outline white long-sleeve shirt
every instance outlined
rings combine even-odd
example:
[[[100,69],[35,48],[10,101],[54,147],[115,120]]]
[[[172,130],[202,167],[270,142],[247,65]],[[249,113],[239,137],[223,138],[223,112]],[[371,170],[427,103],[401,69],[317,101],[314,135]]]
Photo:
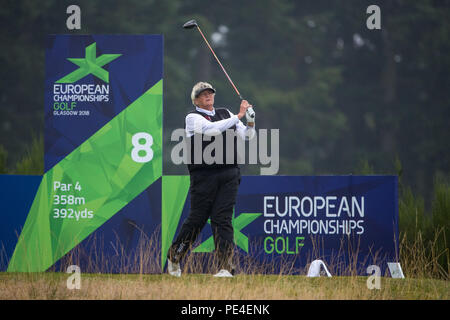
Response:
[[[227,109],[230,115],[230,118],[225,119],[213,122],[208,120],[204,117],[196,113],[191,113],[187,115],[185,120],[186,124],[186,136],[190,137],[197,133],[199,134],[214,135],[221,133],[235,125],[236,125],[236,131],[239,137],[244,140],[248,140],[252,139],[255,134],[255,127],[246,126],[239,120],[238,116],[233,114]],[[196,110],[209,116],[215,116],[215,108],[211,111],[196,107]]]

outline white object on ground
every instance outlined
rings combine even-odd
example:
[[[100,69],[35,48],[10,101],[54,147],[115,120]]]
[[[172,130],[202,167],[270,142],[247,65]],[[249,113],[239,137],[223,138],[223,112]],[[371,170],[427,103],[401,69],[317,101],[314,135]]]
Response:
[[[218,273],[213,276],[216,277],[233,277],[233,276],[228,270],[222,269],[218,272]]]
[[[332,277],[331,273],[328,270],[325,264],[322,260],[318,259],[312,262],[309,268],[307,275],[307,277],[320,277],[321,275],[321,267],[323,267],[323,269],[328,277]]]
[[[403,273],[402,270],[400,263],[388,262],[388,267],[392,278],[405,278]]]

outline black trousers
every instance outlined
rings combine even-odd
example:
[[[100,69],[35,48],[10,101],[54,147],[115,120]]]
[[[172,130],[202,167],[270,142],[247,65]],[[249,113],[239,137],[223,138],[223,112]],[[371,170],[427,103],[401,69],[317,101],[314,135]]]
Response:
[[[193,171],[190,176],[190,186],[191,206],[189,215],[183,223],[178,235],[169,250],[168,257],[171,261],[178,263],[183,258],[198,236],[209,218],[211,219],[211,223],[217,258],[218,256],[219,269],[227,268],[230,272],[232,267],[231,257],[234,246],[234,232],[232,224],[233,209],[236,201],[236,197],[241,178],[239,167],[230,167],[218,169]]]

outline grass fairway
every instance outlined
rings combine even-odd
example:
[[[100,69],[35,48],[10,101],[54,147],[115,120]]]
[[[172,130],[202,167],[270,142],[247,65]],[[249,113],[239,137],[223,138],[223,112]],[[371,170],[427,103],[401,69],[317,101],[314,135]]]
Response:
[[[0,299],[156,299],[164,299],[199,300],[208,299],[226,300],[231,299],[235,300],[256,299],[266,300],[316,299],[450,299],[449,281],[432,279],[401,279],[381,278],[381,289],[369,290],[366,284],[368,277],[358,277],[308,278],[304,276],[252,275],[238,275],[233,278],[214,278],[210,275],[200,274],[189,274],[177,279],[167,275],[81,274],[81,290],[68,290],[66,284],[69,274],[61,273],[16,274],[0,273]]]

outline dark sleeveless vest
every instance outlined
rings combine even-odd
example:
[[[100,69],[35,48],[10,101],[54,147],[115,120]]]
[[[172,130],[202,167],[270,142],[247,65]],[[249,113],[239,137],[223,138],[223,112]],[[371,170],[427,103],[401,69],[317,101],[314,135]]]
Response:
[[[214,162],[215,163],[209,164],[205,163],[204,159],[204,151],[207,146],[215,141],[216,137],[213,136],[209,137],[211,141],[203,141],[204,135],[196,133],[191,137],[187,138],[188,147],[190,147],[190,156],[191,154],[190,163],[188,160],[188,169],[190,173],[195,171],[227,168],[232,167],[237,167],[237,140],[235,135],[232,137],[233,141],[228,143],[233,143],[233,148],[234,152],[233,157],[233,162],[227,164],[226,160],[227,156],[227,149],[226,151],[227,142],[226,131],[221,133],[223,145],[223,155],[222,164]],[[194,113],[199,114],[205,118],[209,121],[213,122],[225,119],[230,118],[230,115],[227,109],[223,108],[216,108],[214,116],[210,116],[196,110],[190,112],[187,114]],[[202,152],[201,157],[201,163],[195,163],[194,152],[195,148],[194,144],[196,140],[201,143],[201,148]],[[235,125],[227,129],[235,131],[236,129]],[[215,150],[210,154],[214,157],[215,155]]]

